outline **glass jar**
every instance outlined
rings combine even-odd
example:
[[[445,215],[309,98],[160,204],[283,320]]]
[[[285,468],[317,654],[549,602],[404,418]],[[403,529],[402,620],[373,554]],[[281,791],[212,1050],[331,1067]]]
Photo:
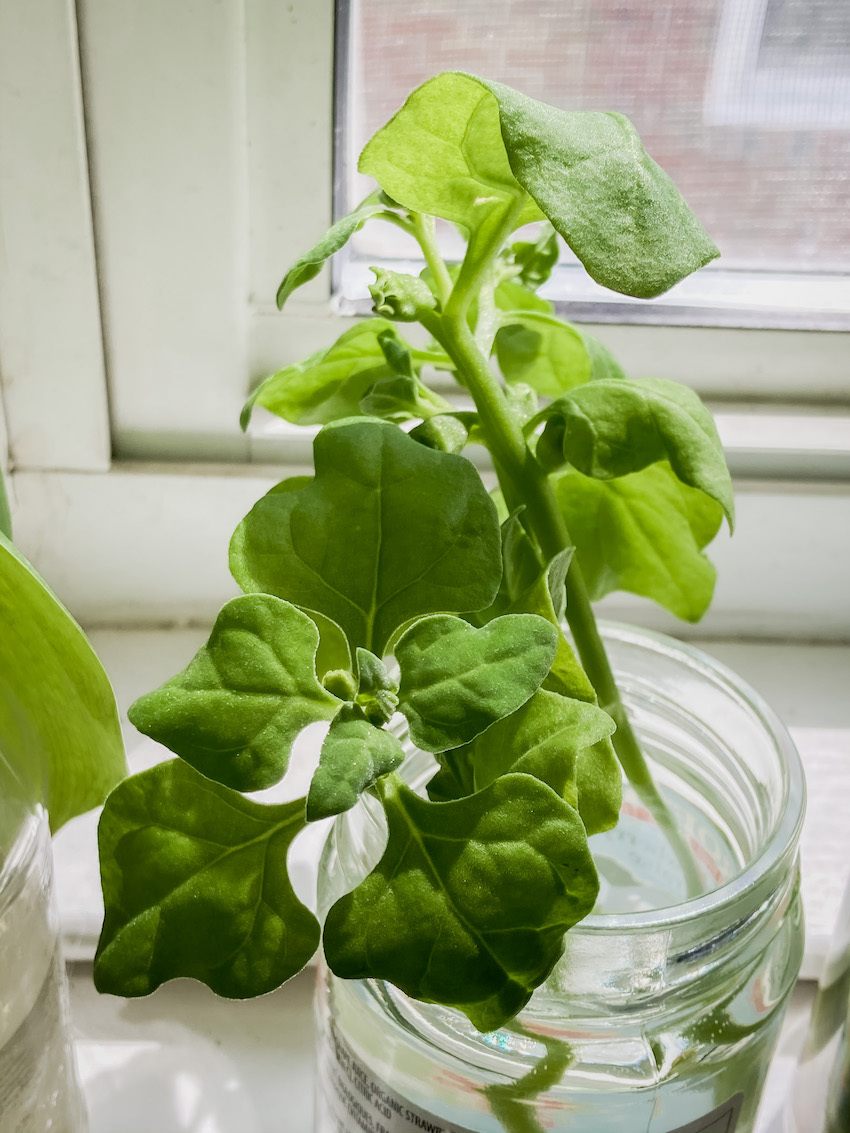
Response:
[[[11,827],[6,821],[0,827],[13,831],[5,846],[0,842],[0,1133],[82,1133],[87,1125],[70,1036],[66,988],[52,888],[52,857],[49,824],[42,810],[17,819]]]
[[[480,1035],[458,1011],[417,1002],[379,981],[342,981],[321,970],[317,1004],[321,1038],[315,1133],[400,1133],[406,1131],[497,1133],[750,1133],[787,1000],[799,972],[803,941],[797,846],[804,810],[804,778],[791,738],[769,707],[733,673],[698,650],[671,639],[628,627],[606,626],[603,632],[619,685],[659,786],[692,848],[704,882],[704,895],[689,899],[675,856],[651,816],[627,787],[618,828],[590,840],[602,882],[595,912],[568,933],[562,960],[513,1025]],[[335,822],[325,849],[320,876],[321,912],[364,877],[381,856],[386,835],[379,806],[369,798]],[[431,756],[412,750],[403,768],[410,784],[422,789],[435,768]]]

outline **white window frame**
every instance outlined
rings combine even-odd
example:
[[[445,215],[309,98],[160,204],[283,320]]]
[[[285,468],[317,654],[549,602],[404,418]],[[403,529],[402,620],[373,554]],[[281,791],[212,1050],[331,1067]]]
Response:
[[[0,290],[0,410],[0,456],[7,459],[18,540],[79,616],[90,625],[207,622],[233,590],[225,560],[231,527],[268,485],[309,461],[308,441],[262,425],[244,440],[236,430],[238,406],[254,379],[327,343],[349,323],[334,301],[328,271],[295,295],[281,315],[272,301],[280,271],[332,222],[333,4],[330,0],[245,0],[238,24],[245,43],[244,66],[233,86],[244,94],[242,142],[249,157],[233,223],[251,234],[238,254],[237,291],[235,321],[234,352],[217,371],[201,368],[186,376],[183,396],[204,408],[204,428],[195,434],[174,420],[168,401],[174,373],[132,372],[119,397],[116,370],[122,346],[111,340],[110,303],[140,265],[116,257],[110,277],[92,218],[89,160],[96,178],[101,155],[85,141],[92,136],[91,106],[82,107],[76,10],[70,0],[33,0],[28,4],[0,4],[0,151],[15,158],[0,170],[4,256]],[[836,403],[848,397],[849,335],[838,332],[608,324],[595,328],[633,372],[688,379],[719,408],[742,503],[738,534],[715,548],[721,579],[713,612],[695,633],[850,637],[850,614],[842,571],[850,528],[850,417]],[[220,315],[207,309],[207,295],[186,294],[190,315],[176,329],[168,306],[150,302],[167,357],[205,351],[204,332]],[[133,6],[138,19],[168,21],[180,6],[163,3]],[[606,610],[658,623],[648,606],[617,598]],[[222,289],[232,286],[233,259],[205,265]],[[143,414],[130,429],[125,421],[127,386]],[[300,113],[269,117],[268,105],[298,107]],[[200,179],[218,175],[214,154]],[[98,30],[83,20],[82,35],[97,38]]]

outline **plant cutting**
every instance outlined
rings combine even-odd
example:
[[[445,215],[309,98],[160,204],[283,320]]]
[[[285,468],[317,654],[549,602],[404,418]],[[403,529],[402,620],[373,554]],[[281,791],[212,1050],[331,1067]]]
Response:
[[[337,1121],[366,1129],[342,1067],[366,1063],[371,1122],[441,1121],[433,1129],[539,1129],[539,1106],[583,1061],[576,1039],[518,1018],[538,989],[570,982],[570,941],[599,903],[601,867],[593,845],[618,831],[623,798],[658,839],[650,850],[668,865],[668,905],[699,899],[713,884],[706,851],[658,781],[627,709],[591,604],[613,590],[631,590],[694,622],[710,604],[715,572],[703,550],[734,513],[730,479],[712,417],[691,389],[669,380],[629,377],[600,341],[559,319],[540,293],[565,243],[599,284],[628,295],[651,299],[718,254],[669,177],[647,155],[629,121],[617,114],[559,111],[471,74],[444,73],[423,84],[367,145],[358,166],[378,187],[286,273],[277,295],[280,307],[367,223],[391,223],[417,242],[427,266],[418,277],[376,268],[372,318],[356,323],[327,348],[268,377],[242,412],[245,427],[258,405],[296,425],[316,426],[313,476],[286,479],[256,503],[232,536],[229,565],[242,593],[223,606],[207,643],[180,674],[133,705],[131,721],[180,757],[126,780],[110,795],[99,827],[105,918],[94,974],[101,991],[141,996],[176,976],[193,976],[227,997],[267,993],[303,968],[320,944],[335,986],[380,986],[413,1011],[432,1009],[472,1045],[494,1032],[526,1050],[528,1070],[488,1068],[468,1088],[480,1117],[436,1103],[434,1081],[384,1113],[391,1090],[344,1026],[342,1006],[329,1030]],[[336,815],[320,920],[296,895],[287,872],[288,849],[307,825]],[[326,732],[306,797],[274,804],[250,797],[284,778],[300,732],[320,721]],[[437,223],[455,225],[467,243],[461,263],[448,264],[440,253]],[[710,1000],[714,1046],[737,1025],[733,1003]],[[490,491],[465,453],[471,445],[487,448],[496,480]],[[343,846],[352,822],[374,827],[349,854]],[[709,1091],[697,1103],[698,1118],[729,1100]],[[609,1128],[601,1100],[583,1127]],[[733,1103],[749,1122],[754,1100]]]
[[[51,904],[51,863],[49,835],[74,817],[100,804],[126,771],[115,699],[105,674],[83,632],[13,543],[11,517],[0,473],[0,805],[0,1123],[1,1129],[80,1130],[84,1123],[67,1018],[63,969],[55,913]]]

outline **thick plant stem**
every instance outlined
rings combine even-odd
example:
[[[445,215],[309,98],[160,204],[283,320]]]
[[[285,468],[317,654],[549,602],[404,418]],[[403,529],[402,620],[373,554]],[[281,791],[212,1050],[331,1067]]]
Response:
[[[464,318],[455,319],[444,318],[430,328],[459,369],[478,411],[480,425],[488,444],[507,503],[510,509],[523,508],[522,516],[537,541],[546,560],[573,544],[547,476],[526,444],[521,428],[512,416],[503,393]],[[626,776],[668,840],[684,874],[689,896],[702,892],[702,884],[692,852],[656,786],[622,701],[599,631],[579,565],[574,559],[568,572],[566,614],[580,658],[601,705],[618,724],[612,741]]]

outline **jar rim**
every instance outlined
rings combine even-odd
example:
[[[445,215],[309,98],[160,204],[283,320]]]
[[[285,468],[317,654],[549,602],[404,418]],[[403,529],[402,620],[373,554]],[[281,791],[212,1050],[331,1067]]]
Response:
[[[743,703],[761,725],[774,747],[781,772],[782,796],[773,827],[754,856],[740,872],[711,891],[661,908],[629,912],[593,913],[571,928],[571,935],[610,935],[614,933],[658,932],[729,909],[754,889],[796,851],[805,813],[806,793],[805,775],[799,753],[786,727],[764,698],[733,670],[701,649],[666,634],[614,621],[600,620],[600,629],[605,639],[633,645],[686,662],[690,672],[696,672]]]

